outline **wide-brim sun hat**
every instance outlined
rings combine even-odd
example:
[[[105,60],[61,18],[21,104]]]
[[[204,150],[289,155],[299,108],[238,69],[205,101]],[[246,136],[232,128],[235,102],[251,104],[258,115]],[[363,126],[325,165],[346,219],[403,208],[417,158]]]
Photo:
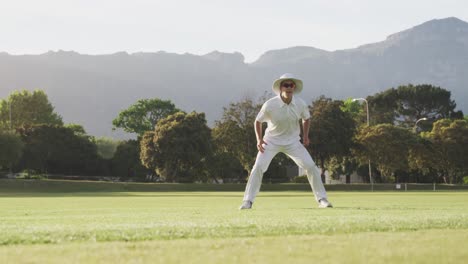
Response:
[[[279,95],[280,93],[280,87],[282,82],[286,80],[290,80],[294,82],[296,86],[295,89],[294,93],[297,94],[301,92],[303,88],[303,81],[297,78],[292,74],[288,73],[285,73],[276,80],[275,80],[273,84],[272,89],[275,93],[275,94]]]

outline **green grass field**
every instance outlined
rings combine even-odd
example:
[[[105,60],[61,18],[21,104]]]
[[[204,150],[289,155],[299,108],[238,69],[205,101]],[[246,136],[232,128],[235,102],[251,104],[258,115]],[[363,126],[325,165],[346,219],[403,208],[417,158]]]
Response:
[[[329,192],[330,200],[336,206],[331,209],[318,209],[311,192],[261,192],[252,210],[246,211],[237,210],[243,197],[241,192],[74,192],[61,193],[33,192],[10,192],[0,192],[0,263],[231,263],[311,263],[315,262],[328,263],[401,263],[464,263],[468,258],[468,192]]]

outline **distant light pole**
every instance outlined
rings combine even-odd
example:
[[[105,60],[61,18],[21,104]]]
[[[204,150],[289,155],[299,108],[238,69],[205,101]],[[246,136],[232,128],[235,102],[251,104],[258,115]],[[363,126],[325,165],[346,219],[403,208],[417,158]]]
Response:
[[[358,101],[364,101],[366,103],[367,117],[367,125],[369,126],[370,124],[369,119],[370,121],[369,116],[369,110],[368,101],[364,98],[356,98],[352,99],[353,102]]]
[[[423,118],[421,118],[416,121],[414,127],[414,132],[417,132],[417,128],[418,122],[423,121],[425,121],[429,119],[425,117]]]
[[[358,101],[364,101],[366,103],[367,117],[367,125],[369,128],[370,124],[369,109],[369,105],[367,100],[364,98],[356,98],[352,99],[353,102]],[[373,186],[372,171],[371,166],[371,162],[370,158],[368,162],[369,170],[369,177],[371,185],[371,189],[373,192],[374,187]]]

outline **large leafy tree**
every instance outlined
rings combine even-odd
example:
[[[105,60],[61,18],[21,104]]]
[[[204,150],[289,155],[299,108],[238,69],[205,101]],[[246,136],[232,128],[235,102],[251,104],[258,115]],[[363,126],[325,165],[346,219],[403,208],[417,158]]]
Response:
[[[206,123],[205,114],[193,112],[189,114],[178,112],[159,121],[154,131],[154,135],[146,134],[145,139],[141,141],[141,152],[140,156],[144,165],[149,168],[155,166],[158,174],[167,181],[176,182],[191,182],[199,180],[202,181],[207,181],[207,161],[212,154],[211,135],[211,131]],[[153,136],[153,141],[150,140]]]
[[[409,167],[413,173],[408,172],[408,175],[414,175],[415,177],[414,182],[439,182],[439,178],[444,176],[443,172],[439,170],[437,164],[439,163],[438,158],[436,147],[434,143],[426,138],[418,136],[416,141],[414,145],[412,145],[409,154]]]
[[[146,131],[153,131],[158,121],[166,117],[179,111],[170,100],[163,100],[156,98],[152,99],[143,99],[138,101],[126,109],[119,113],[118,117],[113,120],[114,129],[121,128],[125,131],[131,133],[135,133],[139,136],[143,136]]]
[[[442,173],[446,183],[459,183],[468,171],[468,122],[465,120],[455,120],[443,119],[434,123],[432,131],[428,132],[422,133],[422,137],[426,138],[434,144],[432,153],[435,157],[431,161],[436,169]]]
[[[10,94],[8,98],[0,101],[0,126],[6,128],[10,127],[14,129],[23,125],[47,124],[52,125],[64,125],[61,116],[54,112],[54,108],[49,101],[47,96],[43,90],[36,90],[32,92],[25,90],[22,91],[17,91]],[[10,122],[10,112],[11,114],[11,125]]]
[[[418,119],[422,118],[426,118],[433,120],[444,118],[463,119],[463,112],[455,110],[456,106],[455,101],[451,99],[451,92],[439,87],[426,84],[420,85],[414,85],[410,84],[405,86],[400,86],[396,89],[392,88],[372,96],[368,96],[369,105],[372,118],[371,123],[387,123],[396,124],[405,127],[413,127]],[[421,124],[423,127],[428,126],[426,129],[430,128],[430,122],[429,125]]]
[[[140,141],[140,151],[139,155],[141,162],[142,165],[148,169],[152,171],[157,172],[156,150],[154,140],[155,132],[153,131],[146,131]]]
[[[99,164],[99,159],[96,146],[86,137],[76,135],[72,129],[61,126],[51,125],[36,125],[32,126],[25,126],[17,130],[21,136],[22,140],[25,144],[24,153],[20,162],[19,166],[24,169],[32,169],[39,172],[64,174],[69,175],[95,175]]]
[[[310,108],[311,114],[310,130],[309,135],[311,144],[309,146],[309,150],[316,161],[318,161],[322,171],[322,178],[324,180],[327,162],[333,157],[340,158],[350,154],[350,149],[353,144],[353,138],[356,128],[356,124],[351,114],[348,112],[342,110],[344,105],[342,101],[333,100],[322,96],[313,102]]]
[[[255,158],[258,151],[256,147],[256,138],[254,128],[255,119],[261,108],[262,104],[265,100],[265,96],[257,100],[250,98],[245,98],[237,102],[230,103],[228,107],[223,107],[223,115],[221,119],[215,122],[215,126],[213,129],[213,139],[217,148],[215,152],[219,153],[228,152],[233,154],[239,161],[244,169],[250,174],[250,171],[255,161]]]
[[[401,171],[408,171],[409,167],[408,161],[409,153],[416,140],[416,135],[407,129],[387,124],[381,124],[376,126],[362,127],[356,135],[355,140],[358,145],[354,149],[355,155],[363,164],[370,160],[376,165],[384,180],[390,180],[396,176],[394,172]],[[398,181],[397,177],[394,181]]]
[[[358,124],[362,124],[366,123],[366,113],[363,109],[360,103],[351,98],[349,98],[343,101],[343,105],[340,107],[343,112],[347,112],[356,122]]]
[[[24,144],[18,134],[8,131],[4,131],[0,130],[0,168],[12,168],[12,166],[18,162],[21,157],[23,152]]]
[[[127,179],[136,178],[143,178],[148,171],[144,167],[141,163],[139,158],[140,148],[138,141],[134,140],[128,140],[119,143],[111,160],[110,159],[111,167],[111,172],[113,176],[117,176],[122,177]],[[111,143],[114,144],[115,142]]]

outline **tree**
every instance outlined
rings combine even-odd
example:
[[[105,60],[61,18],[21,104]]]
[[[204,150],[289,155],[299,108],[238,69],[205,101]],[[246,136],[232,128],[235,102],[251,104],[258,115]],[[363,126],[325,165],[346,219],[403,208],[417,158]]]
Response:
[[[468,173],[468,121],[464,120],[455,120],[443,119],[434,123],[432,131],[428,132],[422,133],[422,137],[427,139],[432,142],[434,151],[433,154],[436,158],[432,161],[435,168],[444,174],[443,176],[446,183],[461,183],[464,174]]]
[[[444,175],[437,169],[438,158],[436,152],[435,145],[431,141],[424,137],[418,136],[414,145],[412,145],[409,154],[409,168],[416,173],[417,178],[414,182],[438,182],[438,178]],[[422,178],[418,176],[424,176]]]
[[[0,130],[0,168],[10,168],[19,161],[21,157],[23,152],[24,144],[18,134],[8,131],[4,131]]]
[[[142,177],[146,176],[147,170],[143,166],[139,158],[140,149],[139,144],[137,140],[128,140],[122,142],[118,145],[114,154],[111,160],[111,172],[113,176],[117,176],[129,179],[134,178]]]
[[[398,104],[398,98],[397,94],[396,89],[392,88],[376,94],[373,96],[369,96],[366,98],[369,105],[370,119],[370,123],[371,125],[387,123],[388,124],[394,124],[398,116],[397,112]]]
[[[410,128],[414,126],[416,121],[421,118],[427,118],[430,120],[436,120],[442,118],[462,119],[464,114],[460,111],[455,111],[456,105],[455,101],[451,99],[451,92],[439,87],[426,84],[414,86],[410,84],[406,86],[400,86],[396,89],[392,88],[372,96],[368,97],[369,105],[373,118],[373,123],[388,123],[400,125],[400,126]]]
[[[22,169],[31,169],[45,173],[54,173],[70,175],[96,175],[99,164],[96,145],[86,137],[77,136],[72,129],[61,126],[53,125],[36,125],[32,126],[24,126],[18,129],[18,131],[25,145],[23,155],[19,165]]]
[[[10,107],[11,109],[11,125],[12,129],[25,125],[45,124],[54,125],[64,125],[61,116],[54,112],[54,108],[49,101],[47,96],[44,91],[38,90],[31,92],[24,90],[22,91],[13,92],[8,98],[1,101],[0,104],[0,126],[4,128],[9,128],[10,124]]]
[[[146,132],[145,132],[141,140],[140,141],[140,152],[139,157],[140,155],[141,164],[148,169],[155,172],[156,174],[157,168],[156,153],[156,149],[154,141],[155,133],[154,131],[148,131]]]
[[[105,159],[110,160],[114,155],[117,149],[117,148],[121,143],[121,141],[115,140],[111,138],[105,137],[99,137],[94,139],[94,143],[96,144],[97,148],[98,155]]]
[[[407,129],[387,124],[381,124],[375,126],[363,127],[359,130],[355,138],[357,145],[354,149],[354,153],[361,163],[366,163],[370,160],[375,163],[384,180],[391,180],[395,176],[395,172],[400,171],[408,171],[409,167],[408,158],[411,147],[415,144],[416,139],[416,135]],[[397,176],[394,181],[398,182]]]
[[[71,124],[66,124],[65,127],[71,129],[74,133],[74,134],[78,136],[82,136],[84,137],[88,136],[83,126],[78,124],[70,123]]]
[[[332,157],[328,162],[328,169],[332,178],[337,178],[341,175],[345,175],[346,177],[346,183],[351,183],[351,174],[355,172],[358,168],[359,164],[357,160],[352,156],[350,155],[346,155],[348,156],[336,157]]]
[[[179,111],[170,100],[165,101],[157,98],[152,99],[143,99],[138,101],[133,105],[119,113],[119,116],[113,120],[113,129],[120,128],[127,132],[136,134],[141,137],[147,131],[153,131],[158,121],[166,117]]]
[[[142,147],[141,158],[146,167],[150,168],[155,165],[157,174],[158,174],[167,181],[178,182],[207,181],[207,166],[206,162],[212,154],[211,137],[211,130],[206,124],[205,114],[193,112],[189,114],[179,112],[160,120],[157,124],[153,135],[147,133],[144,140],[141,141]],[[153,142],[149,141],[153,136]]]
[[[227,152],[221,152],[217,153],[214,153],[207,162],[208,166],[207,167],[210,178],[217,182],[221,180],[224,182],[238,182],[242,180],[241,176],[244,170],[238,159],[231,153]]]
[[[356,128],[356,124],[350,113],[342,111],[341,109],[344,105],[342,101],[334,101],[329,98],[325,98],[323,96],[313,102],[310,108],[311,114],[310,130],[309,134],[311,141],[309,149],[314,159],[320,163],[322,180],[324,181],[327,162],[333,157],[340,158],[350,154],[350,149],[353,144],[353,138]]]
[[[223,107],[223,115],[221,120],[216,121],[213,130],[213,139],[217,148],[217,153],[227,152],[231,153],[238,159],[245,171],[247,171],[249,175],[258,151],[256,147],[256,137],[254,129],[255,118],[260,110],[265,97],[265,95],[256,101],[250,98],[245,98],[238,102],[230,103],[228,107]]]
[[[366,112],[358,101],[355,101],[351,98],[349,98],[344,101],[343,100],[343,104],[340,108],[343,112],[347,112],[356,122],[358,124],[362,124],[366,123],[367,118],[366,117],[367,113]]]

